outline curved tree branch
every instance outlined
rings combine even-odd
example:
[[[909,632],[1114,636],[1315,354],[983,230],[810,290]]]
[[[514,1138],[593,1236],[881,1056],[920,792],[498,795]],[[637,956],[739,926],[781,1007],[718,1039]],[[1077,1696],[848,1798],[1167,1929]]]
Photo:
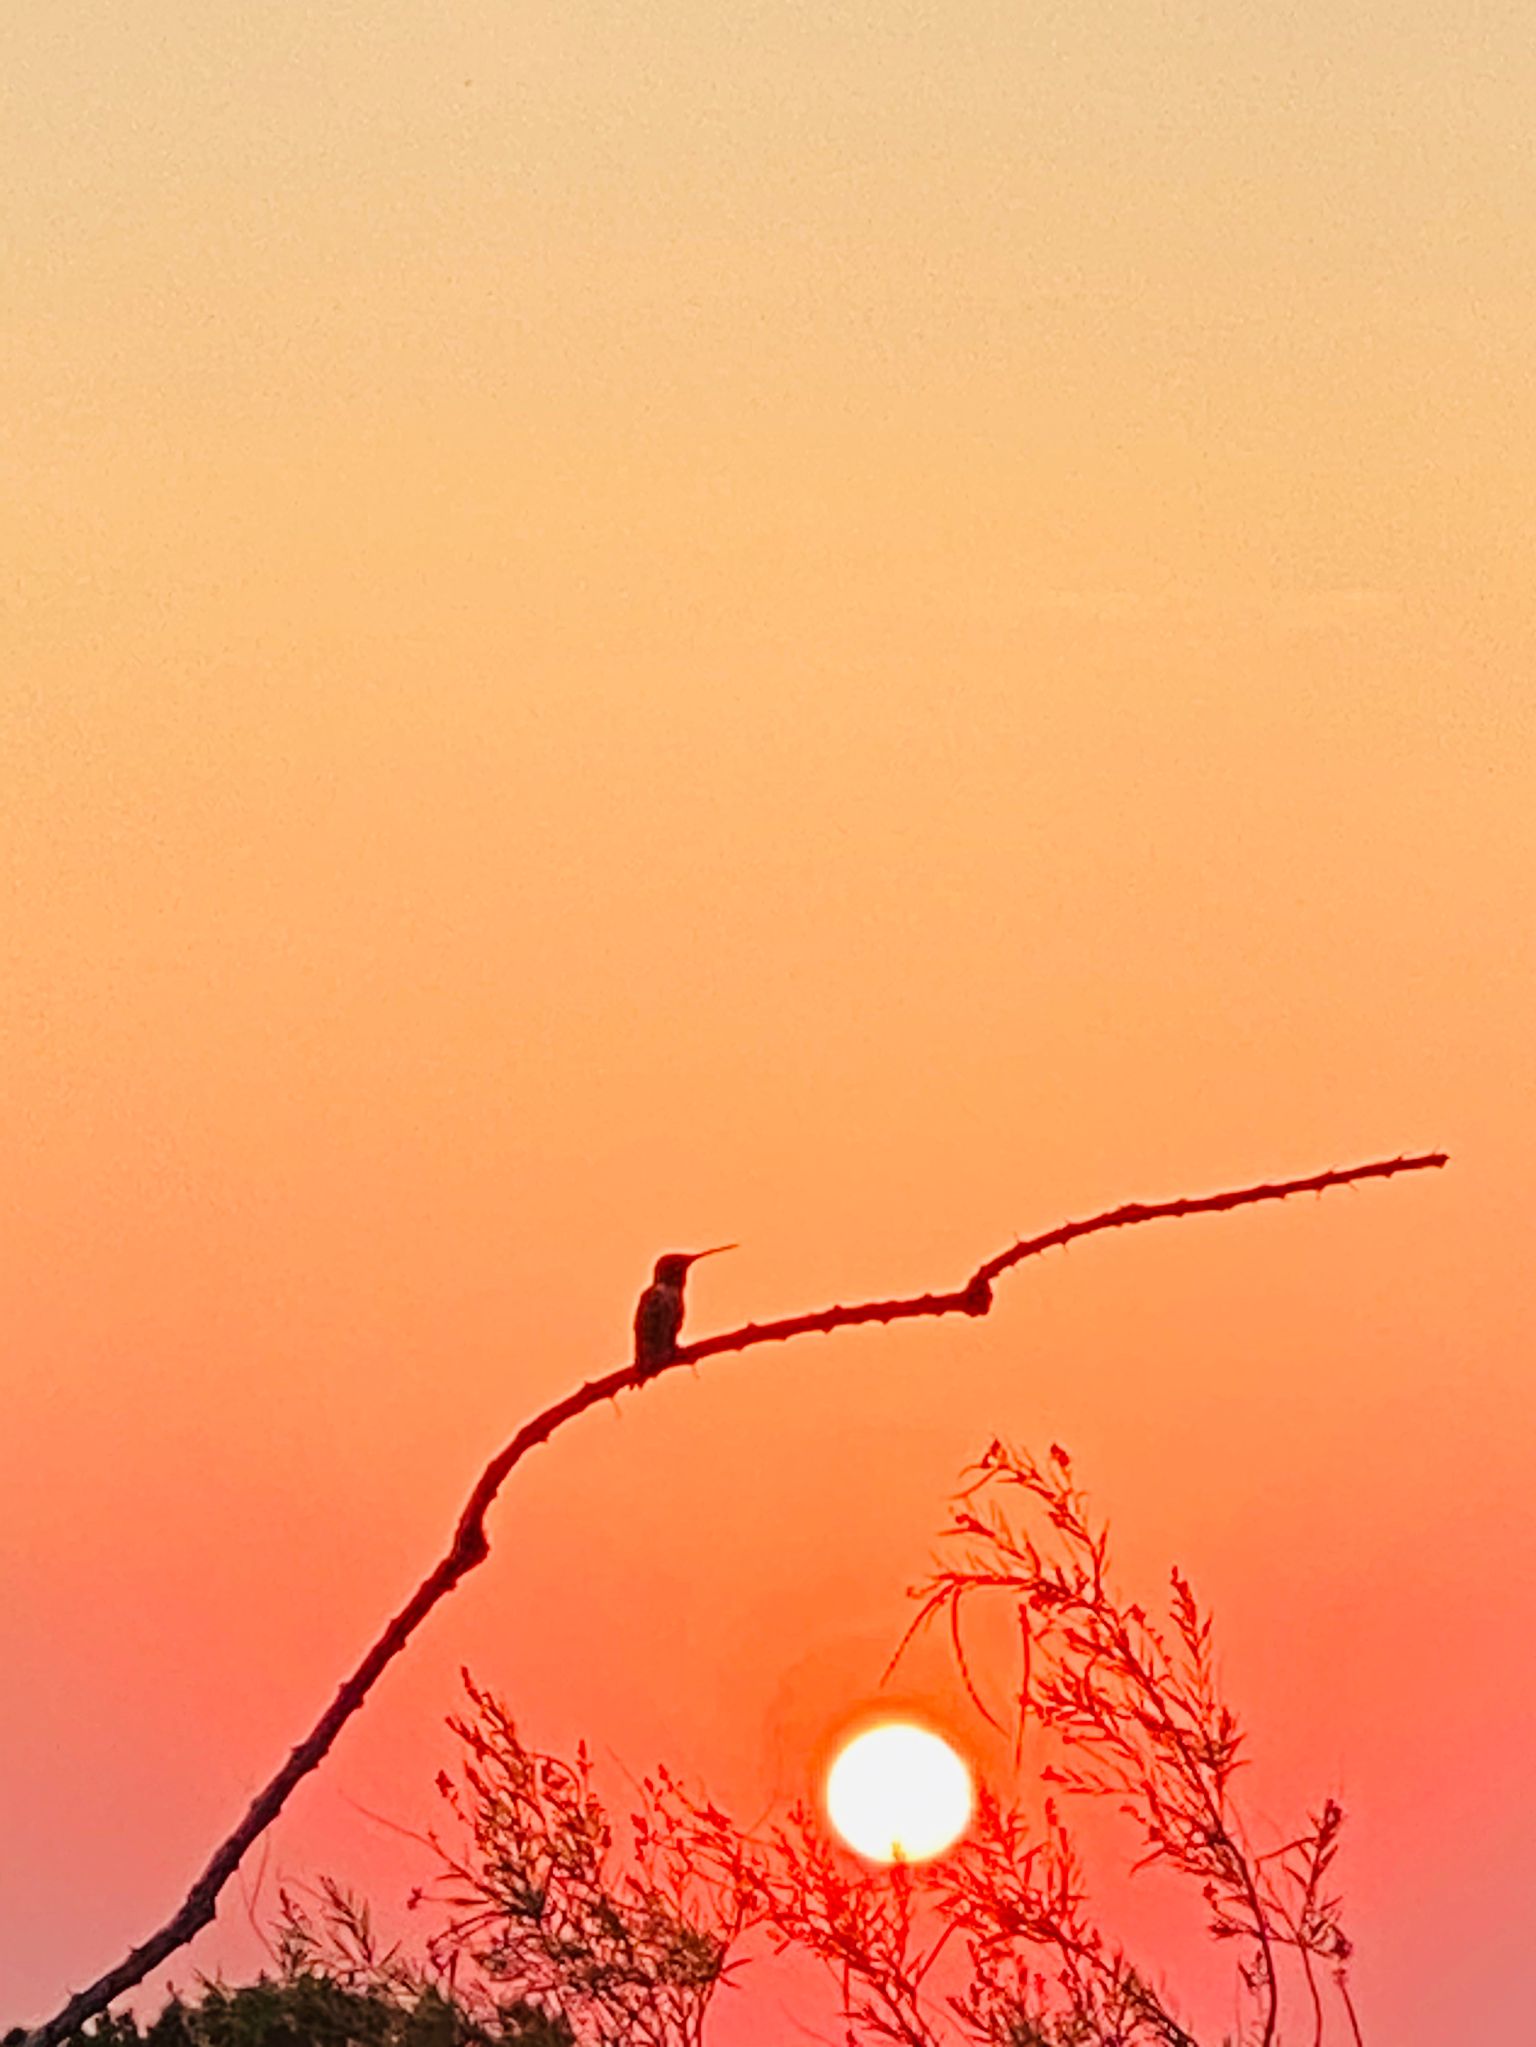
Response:
[[[993,1281],[1022,1261],[1087,1235],[1159,1219],[1184,1218],[1446,1165],[1448,1155],[1436,1152],[1329,1171],[1304,1178],[1152,1204],[1134,1203],[1024,1239],[983,1263],[959,1289],[830,1308],[762,1324],[752,1324],[681,1347],[673,1360],[641,1367],[632,1362],[586,1383],[527,1422],[486,1467],[468,1499],[446,1554],[377,1638],[313,1728],[254,1799],[234,1831],[219,1845],[174,1917],[28,2036],[26,2047],[53,2047],[162,1964],[214,1919],[218,1896],[250,1847],[274,1823],[297,1784],[320,1765],[348,1719],[363,1706],[378,1679],[438,1603],[490,1554],[484,1519],[504,1482],[523,1457],[585,1411],[681,1365],[767,1343],[859,1325],[948,1315],[984,1316],[991,1308]]]

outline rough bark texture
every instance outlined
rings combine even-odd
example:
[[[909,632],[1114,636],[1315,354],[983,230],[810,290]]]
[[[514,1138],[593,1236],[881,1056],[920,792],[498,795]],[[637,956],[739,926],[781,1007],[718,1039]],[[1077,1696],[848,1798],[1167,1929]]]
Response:
[[[295,1748],[213,1855],[173,1917],[29,2036],[26,2047],[53,2047],[173,1955],[214,1919],[218,1896],[251,1846],[275,1821],[296,1785],[322,1762],[348,1719],[364,1705],[375,1683],[437,1604],[490,1554],[484,1519],[505,1480],[526,1454],[588,1409],[653,1380],[663,1371],[767,1343],[864,1324],[957,1314],[980,1316],[990,1311],[993,1282],[1016,1264],[1081,1237],[1159,1219],[1176,1220],[1446,1165],[1446,1153],[1399,1157],[1296,1179],[1153,1204],[1131,1203],[1018,1242],[985,1262],[956,1290],[841,1306],[729,1331],[680,1348],[675,1360],[642,1368],[631,1362],[586,1383],[527,1422],[489,1463],[469,1496],[448,1551],[380,1634],[307,1736]]]

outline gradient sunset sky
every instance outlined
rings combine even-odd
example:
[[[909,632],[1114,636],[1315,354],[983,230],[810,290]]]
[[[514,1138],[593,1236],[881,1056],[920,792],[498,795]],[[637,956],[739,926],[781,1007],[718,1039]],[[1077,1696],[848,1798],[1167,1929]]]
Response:
[[[632,1303],[660,1249],[742,1240],[696,1276],[695,1328],[954,1282],[1016,1236],[1104,1207],[1444,1146],[1447,1172],[1099,1241],[1013,1274],[988,1322],[851,1333],[719,1363],[586,1419],[522,1469],[492,1517],[493,1559],[440,1611],[279,1825],[262,1881],[331,1868],[394,1905],[417,1865],[374,1814],[425,1824],[463,1663],[514,1704],[532,1741],[687,1772],[745,1818],[803,1792],[830,1730],[869,1701],[958,1469],[994,1435],[1068,1446],[1149,1599],[1177,1559],[1213,1605],[1265,1812],[1340,1797],[1359,2001],[1377,2047],[1508,2041],[1531,2012],[1536,1846],[1536,1358],[1530,1218],[1536,1114],[1536,38],[1529,2],[1245,5],[345,0],[322,6],[40,0],[0,24],[0,161],[6,190],[0,710],[5,872],[1,1182],[0,2024],[42,2017],[157,1923],[442,1545],[481,1463],[534,1407],[625,1357]],[[252,1966],[252,1927],[236,1893],[176,1972]],[[746,1979],[731,2038],[784,2037]]]

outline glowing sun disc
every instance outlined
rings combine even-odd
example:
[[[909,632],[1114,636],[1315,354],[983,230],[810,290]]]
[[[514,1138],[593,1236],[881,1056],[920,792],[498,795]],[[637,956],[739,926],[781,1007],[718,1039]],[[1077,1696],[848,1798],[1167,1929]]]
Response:
[[[925,1861],[941,1854],[963,1834],[973,1812],[974,1793],[970,1772],[959,1754],[940,1736],[910,1722],[886,1722],[855,1735],[838,1753],[825,1780],[825,1804],[832,1824],[845,1843],[866,1859],[885,1863]]]

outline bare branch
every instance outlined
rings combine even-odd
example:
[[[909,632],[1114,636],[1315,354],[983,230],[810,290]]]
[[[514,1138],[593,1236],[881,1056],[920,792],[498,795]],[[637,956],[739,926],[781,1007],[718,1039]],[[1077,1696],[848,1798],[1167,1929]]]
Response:
[[[377,1638],[310,1732],[256,1797],[232,1833],[220,1844],[173,1917],[29,2036],[26,2047],[53,2047],[178,1951],[213,1920],[219,1895],[246,1853],[276,1820],[295,1787],[323,1761],[348,1719],[362,1707],[379,1678],[431,1612],[490,1553],[484,1518],[510,1473],[530,1451],[548,1441],[563,1425],[622,1392],[635,1391],[665,1370],[765,1344],[846,1327],[962,1313],[976,1318],[990,1311],[993,1281],[1020,1262],[1085,1236],[1159,1219],[1181,1219],[1446,1165],[1448,1154],[1437,1152],[1328,1171],[1305,1178],[1152,1204],[1132,1203],[1016,1243],[979,1266],[962,1287],[952,1291],[855,1304],[743,1327],[680,1348],[675,1358],[660,1365],[630,1362],[580,1387],[527,1422],[486,1467],[468,1499],[447,1552]]]

